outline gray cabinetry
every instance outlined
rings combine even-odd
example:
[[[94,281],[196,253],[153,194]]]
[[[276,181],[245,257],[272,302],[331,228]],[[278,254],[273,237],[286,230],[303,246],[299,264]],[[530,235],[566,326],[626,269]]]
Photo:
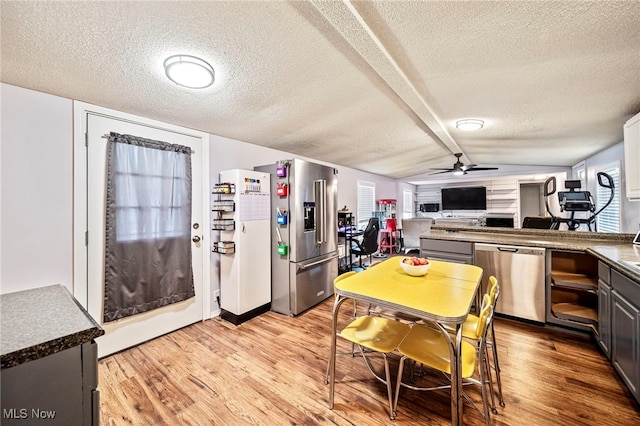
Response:
[[[610,268],[602,262],[598,262],[598,327],[597,340],[599,345],[609,360],[611,359],[611,297],[610,274]]]
[[[99,424],[99,400],[96,338],[104,334],[102,329],[77,302],[61,284],[33,289],[0,295],[0,325],[2,337],[2,346],[0,376],[0,410],[2,414],[0,422],[3,426],[14,425],[80,425],[87,426]]]
[[[600,280],[598,290],[598,334],[597,338],[599,345],[609,360],[611,358],[611,314],[610,310],[611,304],[611,287],[604,282]]]
[[[611,299],[611,359],[613,365],[636,399],[640,402],[640,305],[640,285],[621,275],[616,270],[611,270],[611,282],[612,286]]]
[[[95,343],[87,343],[1,371],[2,389],[2,426],[36,424],[41,421],[49,425],[99,425],[99,392],[97,388],[97,347]]]
[[[434,239],[422,238],[420,241],[420,256],[435,260],[440,260],[468,264],[474,264],[474,244],[470,242],[439,240]]]

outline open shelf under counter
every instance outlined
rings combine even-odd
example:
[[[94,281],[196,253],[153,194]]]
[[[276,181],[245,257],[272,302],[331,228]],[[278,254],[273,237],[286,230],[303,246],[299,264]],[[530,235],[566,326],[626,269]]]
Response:
[[[549,255],[548,302],[547,321],[552,323],[579,330],[590,331],[597,331],[598,327],[598,266],[597,259],[587,253],[580,251],[550,250]]]
[[[565,287],[588,291],[596,292],[598,287],[598,281],[597,276],[592,276],[579,273],[563,271],[553,271],[552,269],[551,274],[552,285],[560,287]]]

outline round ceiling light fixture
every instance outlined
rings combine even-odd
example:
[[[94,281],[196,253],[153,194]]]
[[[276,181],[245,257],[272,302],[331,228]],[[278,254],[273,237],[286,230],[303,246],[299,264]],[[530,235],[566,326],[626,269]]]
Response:
[[[199,58],[189,55],[184,55],[180,54],[171,56],[164,61],[165,72],[168,78],[176,84],[184,87],[196,89],[202,89],[211,86],[215,78],[215,73],[213,67],[205,61]]]
[[[456,122],[456,128],[467,131],[477,130],[482,129],[484,125],[484,121],[479,119],[464,119]]]

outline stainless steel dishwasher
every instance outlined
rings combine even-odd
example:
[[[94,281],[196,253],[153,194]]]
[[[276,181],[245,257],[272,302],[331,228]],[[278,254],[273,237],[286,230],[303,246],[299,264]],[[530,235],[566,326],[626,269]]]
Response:
[[[476,265],[483,268],[483,289],[485,289],[488,277],[492,275],[496,277],[500,286],[500,295],[496,307],[496,312],[502,314],[538,322],[545,322],[545,249],[541,248],[505,245],[475,243],[475,253]]]

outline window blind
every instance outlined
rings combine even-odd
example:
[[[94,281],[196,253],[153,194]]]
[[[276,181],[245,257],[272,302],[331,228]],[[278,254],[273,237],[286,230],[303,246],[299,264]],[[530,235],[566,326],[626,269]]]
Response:
[[[414,209],[413,195],[412,191],[403,188],[403,213],[402,218],[412,218]]]
[[[610,205],[605,209],[596,217],[597,231],[601,232],[616,233],[620,232],[620,171],[619,167],[613,167],[601,171],[611,176],[614,184],[614,198]],[[610,189],[598,186],[596,197],[596,212],[606,204],[610,197]]]
[[[357,188],[357,195],[358,199],[357,203],[357,215],[358,227],[360,228],[367,223],[370,218],[373,217],[373,213],[376,209],[375,198],[375,182],[358,181]]]

